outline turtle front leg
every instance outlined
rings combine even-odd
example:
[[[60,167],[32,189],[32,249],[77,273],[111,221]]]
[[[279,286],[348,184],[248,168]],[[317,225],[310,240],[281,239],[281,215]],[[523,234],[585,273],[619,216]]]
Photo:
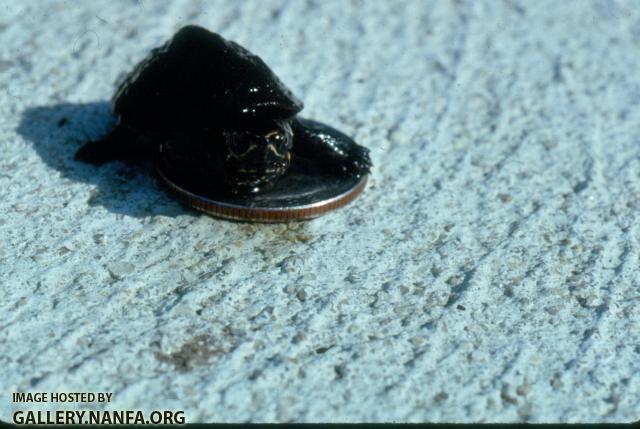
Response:
[[[355,141],[338,130],[316,121],[300,118],[293,118],[292,127],[294,138],[292,153],[294,157],[299,157],[312,160],[321,165],[329,171],[355,177],[361,177],[368,174],[372,165],[369,155],[369,150],[355,143]]]
[[[119,124],[107,135],[100,140],[87,142],[76,152],[75,159],[81,161],[97,165],[116,160],[140,158],[144,156],[143,143],[139,135],[125,126]]]

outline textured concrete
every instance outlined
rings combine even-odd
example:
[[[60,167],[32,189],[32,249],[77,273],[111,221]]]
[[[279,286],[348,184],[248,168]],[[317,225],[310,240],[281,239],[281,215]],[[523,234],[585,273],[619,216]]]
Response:
[[[184,409],[188,421],[487,421],[578,422],[628,421],[640,418],[640,105],[640,8],[636,2],[371,1],[127,2],[4,1],[0,6],[0,387],[0,419],[10,419],[13,410],[23,408],[7,400],[13,391],[109,391],[115,395],[108,409]],[[285,225],[239,224],[218,220],[186,210],[163,193],[142,166],[114,163],[99,169],[74,162],[71,156],[83,141],[103,135],[114,123],[107,104],[118,76],[185,23],[199,23],[257,52],[306,103],[305,114],[342,129],[370,148],[375,165],[369,187],[356,204],[314,221]]]

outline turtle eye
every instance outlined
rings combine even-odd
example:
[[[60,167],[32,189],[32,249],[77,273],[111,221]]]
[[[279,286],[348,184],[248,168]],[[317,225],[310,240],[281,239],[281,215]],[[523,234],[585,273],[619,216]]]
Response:
[[[280,149],[291,149],[292,131],[289,124],[285,122],[281,123],[278,123],[278,127],[264,134],[264,138],[269,145],[273,145]]]
[[[283,136],[280,130],[273,130],[266,134],[265,137],[268,141],[273,142],[277,142],[282,140]]]

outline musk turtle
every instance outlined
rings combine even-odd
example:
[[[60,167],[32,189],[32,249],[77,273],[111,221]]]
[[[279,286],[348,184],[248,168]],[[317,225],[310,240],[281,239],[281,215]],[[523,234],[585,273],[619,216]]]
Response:
[[[333,174],[360,177],[368,173],[371,165],[368,150],[337,130],[321,123],[296,117],[304,106],[260,58],[239,45],[201,27],[191,25],[182,28],[165,44],[155,49],[127,75],[117,88],[112,100],[112,108],[118,119],[116,127],[102,140],[88,142],[76,153],[77,159],[96,164],[118,159],[160,159],[192,182],[196,181],[206,187],[211,195],[255,195],[268,188],[287,171],[292,159],[311,159]]]

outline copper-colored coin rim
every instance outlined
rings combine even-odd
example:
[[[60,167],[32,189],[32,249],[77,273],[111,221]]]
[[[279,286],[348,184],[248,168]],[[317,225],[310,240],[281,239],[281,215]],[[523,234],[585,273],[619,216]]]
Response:
[[[312,219],[328,212],[344,206],[355,199],[365,188],[368,176],[364,175],[355,186],[347,191],[334,197],[311,204],[289,207],[270,208],[262,207],[248,207],[210,199],[193,193],[183,188],[172,181],[163,173],[161,169],[157,168],[157,173],[170,192],[176,196],[185,204],[199,211],[218,217],[234,220],[246,220],[260,222],[281,222]]]

